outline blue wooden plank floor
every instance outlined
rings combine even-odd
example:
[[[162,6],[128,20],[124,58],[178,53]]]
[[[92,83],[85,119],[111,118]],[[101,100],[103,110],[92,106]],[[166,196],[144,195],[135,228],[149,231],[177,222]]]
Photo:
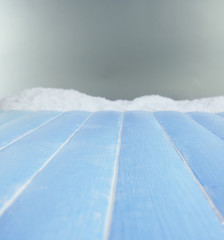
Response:
[[[9,123],[9,122],[21,117],[27,114],[29,114],[29,112],[27,111],[1,111],[0,114],[0,126],[6,124],[4,123]]]
[[[17,118],[13,118],[13,120],[9,121],[6,123],[2,125],[0,125],[0,149],[2,149],[16,141],[20,138],[21,138],[45,124],[49,121],[61,114],[62,113],[53,112],[49,112],[39,111],[41,112],[29,113]]]
[[[1,110],[0,115],[0,240],[19,239],[23,240],[38,239],[63,239],[124,240],[129,239],[138,240],[171,240],[184,239],[197,240],[224,239],[223,217],[224,211],[224,113],[215,114],[198,112],[184,114],[177,112],[155,112],[133,111],[124,113],[109,111],[91,113],[80,111],[65,112],[65,113],[44,111],[40,112],[14,111],[5,112]]]
[[[221,117],[221,116],[214,114],[202,112],[192,112],[187,114],[189,115],[189,116],[203,126],[219,137],[223,139],[224,139],[224,118]]]
[[[224,213],[224,166],[223,155],[224,157],[224,141],[218,137],[210,131],[193,120],[188,116],[181,113],[175,112],[157,112],[155,114],[158,119],[161,123],[172,140],[177,149],[182,156],[185,160],[189,167],[201,186],[205,191],[210,202],[214,204],[213,207],[222,220],[223,219]]]
[[[192,176],[185,166],[153,114],[148,112],[133,112],[125,114],[123,127],[122,141],[119,162],[119,170],[117,182],[116,197],[114,207],[112,225],[110,231],[110,239],[192,239],[212,239],[215,235],[217,239],[223,239],[223,230],[217,217]]]

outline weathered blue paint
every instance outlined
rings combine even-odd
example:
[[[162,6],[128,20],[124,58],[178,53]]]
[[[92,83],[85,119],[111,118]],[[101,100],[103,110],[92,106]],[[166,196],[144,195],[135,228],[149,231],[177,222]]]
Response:
[[[22,138],[15,143],[0,151],[0,181],[1,185],[0,190],[0,211],[5,205],[13,196],[17,192],[19,188],[23,186],[59,148],[67,139],[81,124],[87,117],[90,114],[86,112],[68,112],[63,114],[37,130],[26,136]]]
[[[224,118],[215,114],[203,112],[191,112],[186,114],[190,116],[190,117],[216,135],[221,138],[224,139]]]
[[[155,114],[158,119],[163,126],[181,154],[184,158],[200,183],[204,188],[216,206],[220,213],[224,216],[224,157],[224,141],[199,124],[193,120],[188,116],[178,112],[157,112]]]
[[[47,111],[39,111],[37,112],[31,112],[13,120],[8,122],[3,125],[0,125],[0,149],[16,139],[19,138],[30,131],[34,129],[53,118],[59,114],[59,112]]]
[[[121,113],[115,112],[98,112],[93,114],[90,118],[77,133],[64,147],[33,180],[32,182],[9,209],[4,213],[0,219],[0,240],[12,239],[35,240],[45,239],[64,240],[68,239],[97,240],[103,239],[109,202],[112,186],[112,180],[114,172],[119,134],[121,123]],[[62,129],[59,130],[58,135],[62,134]],[[35,159],[38,157],[33,155]]]
[[[26,114],[30,114],[29,113],[28,111],[18,111],[14,110],[16,111],[4,111],[0,112],[0,126],[11,121],[16,119]]]
[[[205,113],[194,113],[184,114],[172,112],[159,112],[155,114],[159,121],[155,119],[152,113],[146,112],[129,112],[125,113],[117,181],[114,204],[111,204],[113,179],[121,122],[121,113],[115,112],[95,112],[80,129],[50,162],[46,162],[52,157],[90,114],[86,112],[74,112],[64,113],[59,117],[56,112],[38,112],[34,113],[13,111],[0,114],[0,136],[0,147],[27,132],[38,126],[52,117],[57,116],[48,123],[10,145],[0,151],[0,211],[5,210],[0,217],[0,239],[34,239],[92,239],[103,240],[105,231],[109,229],[109,240],[149,239],[164,240],[224,239],[224,232],[220,222],[194,178],[176,152],[159,122],[162,124],[198,180],[207,192],[221,213],[223,213],[224,192],[223,188],[224,182],[223,174],[224,170],[224,141],[213,134],[221,135],[223,118]],[[18,189],[31,179],[30,183],[8,209],[5,204],[14,197]],[[39,169],[46,163],[48,163],[40,172]],[[112,218],[110,223],[110,210],[112,214]]]
[[[164,132],[152,113],[146,112],[127,112],[124,117],[124,121],[119,162],[116,196],[110,233],[110,240],[146,240],[150,239],[177,240],[184,239],[188,240],[211,239],[224,239],[224,233],[221,224],[198,186],[178,155]]]

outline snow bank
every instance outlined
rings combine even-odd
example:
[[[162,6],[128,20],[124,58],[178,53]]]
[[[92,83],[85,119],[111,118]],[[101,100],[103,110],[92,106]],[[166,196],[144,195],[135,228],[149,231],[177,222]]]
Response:
[[[104,98],[90,96],[74,90],[55,89],[47,88],[35,88],[31,89],[25,90],[18,94],[13,96],[4,98],[0,100],[0,110],[28,110],[32,111],[45,110],[66,111],[75,110],[98,111],[103,110],[115,110],[119,111],[138,110],[156,111],[167,110],[186,112],[193,111],[220,112],[224,111],[224,96],[214,97],[191,100],[186,100],[176,101],[169,98],[163,97],[157,95],[143,96],[130,101],[122,100],[111,101]]]

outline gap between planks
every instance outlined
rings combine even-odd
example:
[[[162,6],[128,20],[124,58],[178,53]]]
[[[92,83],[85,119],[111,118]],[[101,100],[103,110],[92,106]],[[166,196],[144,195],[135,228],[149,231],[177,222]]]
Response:
[[[158,122],[161,127],[167,136],[172,145],[179,156],[190,173],[193,177],[197,184],[207,200],[209,204],[215,213],[218,218],[221,222],[222,225],[224,225],[224,219],[220,212],[218,210],[210,197],[207,193],[206,191],[200,183],[194,174],[192,170],[184,158],[175,145],[171,138],[168,134],[166,130],[161,123],[154,113],[153,111],[153,114],[155,118]],[[197,124],[201,126],[199,123]]]
[[[189,115],[185,113],[183,114],[186,115],[188,117],[200,126],[202,127],[211,133],[215,136],[219,138],[223,141],[224,139],[221,137],[217,135],[211,130],[207,128],[207,127],[203,125],[199,122],[193,118]],[[218,115],[217,115],[218,117],[220,116]],[[222,118],[221,116],[220,118]]]
[[[27,132],[19,137],[15,139],[9,143],[4,146],[0,148],[0,151],[15,143],[16,142],[25,137],[33,132],[46,125],[50,122],[54,120],[63,114],[63,113],[64,112],[60,113],[53,117],[48,120],[35,128],[32,129]]]
[[[112,180],[112,187],[109,199],[108,209],[106,218],[105,225],[104,240],[108,240],[110,235],[110,231],[113,215],[114,204],[116,195],[117,179],[118,174],[119,160],[121,145],[121,140],[123,127],[124,117],[124,113],[126,112],[122,112],[121,125],[119,135],[117,151],[113,177]]]
[[[30,179],[26,181],[26,183],[19,188],[14,195],[10,200],[6,202],[0,211],[0,218],[4,213],[16,200],[22,193],[32,182],[35,177],[46,167],[49,163],[63,148],[75,134],[79,131],[92,115],[94,113],[90,113],[88,116],[79,127],[79,128],[75,130],[75,132],[70,135],[66,140],[56,151],[39,169]],[[63,114],[62,112],[61,114]]]

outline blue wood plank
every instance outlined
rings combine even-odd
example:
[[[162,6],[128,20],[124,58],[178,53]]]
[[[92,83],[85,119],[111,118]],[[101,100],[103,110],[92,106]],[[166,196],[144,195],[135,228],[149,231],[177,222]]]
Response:
[[[224,141],[197,123],[188,116],[177,112],[159,112],[154,113],[163,126],[181,154],[184,158],[200,183],[206,191],[221,214],[224,216],[224,179],[223,175],[224,171],[224,163],[223,159],[224,153]]]
[[[0,150],[14,141],[29,133],[30,131],[34,130],[41,125],[52,119],[61,113],[50,111],[39,111],[37,112],[31,112],[2,125],[0,125]]]
[[[18,193],[23,186],[43,165],[76,130],[87,117],[90,114],[86,112],[67,112],[56,118],[37,130],[26,136],[22,138],[15,143],[0,151],[0,181],[1,185],[0,192],[0,214],[9,204],[14,195]]]
[[[16,111],[4,111],[0,112],[0,126],[11,121],[16,119],[24,115],[30,113],[27,111],[18,111],[14,110]]]
[[[224,233],[221,224],[200,189],[174,149],[164,132],[154,117],[152,113],[146,112],[127,112],[124,117],[124,121],[119,162],[117,184],[114,207],[112,222],[109,240],[146,240],[150,239],[161,240],[176,240],[223,239]]]
[[[224,112],[221,112],[216,114],[220,116],[223,117],[224,117]]]
[[[13,239],[33,240],[38,239],[64,239],[79,239],[98,240],[103,239],[104,234],[105,222],[108,210],[109,199],[111,192],[111,184],[114,172],[121,122],[121,113],[111,112],[98,112],[93,114],[89,120],[84,125],[46,167],[34,178],[32,182],[0,219],[0,240]]]
[[[224,139],[224,118],[221,117],[215,114],[203,112],[191,112],[186,114],[188,115],[193,119],[213,133],[219,137],[223,139]]]

